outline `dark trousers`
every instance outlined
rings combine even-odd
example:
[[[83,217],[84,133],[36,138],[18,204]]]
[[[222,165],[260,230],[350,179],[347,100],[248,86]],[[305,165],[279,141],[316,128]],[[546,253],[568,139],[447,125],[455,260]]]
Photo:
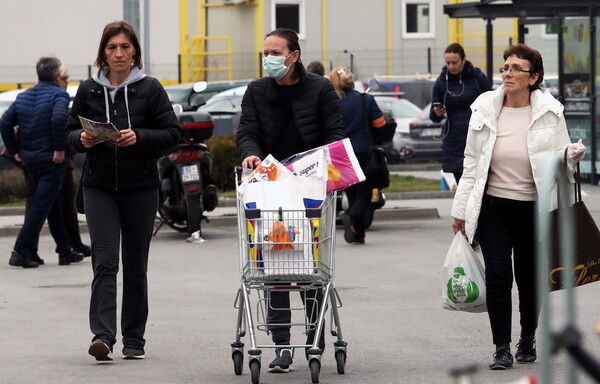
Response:
[[[538,324],[539,304],[536,298],[536,279],[535,260],[536,246],[535,223],[535,214],[536,204],[532,201],[518,201],[484,195],[478,226],[477,233],[485,263],[486,288],[487,292],[486,297],[494,344],[511,343],[511,327],[512,305],[511,293],[513,282],[513,262],[515,279],[518,291],[521,334],[525,335],[534,336]]]
[[[66,232],[62,224],[62,211],[60,201],[58,197],[66,167],[64,164],[56,164],[52,162],[42,164],[32,165],[26,165],[23,170],[28,185],[28,191],[34,191],[34,196],[29,196],[30,202],[29,207],[26,211],[25,220],[15,242],[14,249],[22,255],[32,255],[37,252],[40,232],[45,221],[48,220],[49,229],[56,243],[56,252],[60,254],[67,254],[71,249]]]
[[[270,325],[269,328],[272,333],[272,339],[275,344],[289,344],[291,337],[289,325],[272,325],[275,324],[290,324],[291,320],[290,299],[288,291],[281,291],[271,290],[270,301],[267,312],[267,320]],[[320,307],[323,303],[323,293],[322,289],[311,289],[306,291],[306,296],[302,290],[300,296],[305,306],[308,322],[315,323],[318,317]],[[309,339],[311,343],[314,336],[310,337],[310,333],[314,334],[314,330],[311,332],[309,330]],[[324,340],[322,335],[321,340]]]
[[[79,223],[74,201],[75,193],[73,177],[73,169],[67,166],[59,194],[58,200],[60,200],[62,218],[60,225],[64,227],[71,247],[79,249],[83,247],[79,227]],[[36,191],[36,186],[28,175],[27,169],[25,166],[22,170],[25,178],[27,189],[25,214],[26,216],[32,206]],[[56,229],[49,224],[50,233]],[[37,252],[37,243],[34,251]]]
[[[453,172],[453,175],[455,179],[457,187],[458,185],[463,173],[462,171],[458,172]]]
[[[349,206],[346,212],[351,219],[355,232],[355,240],[362,240],[365,236],[365,215],[371,203],[372,193],[372,188],[369,184],[368,180],[351,186],[345,189]],[[355,153],[360,165],[362,169],[366,169],[368,158],[368,153]]]
[[[122,191],[113,191],[83,187],[85,212],[91,240],[93,275],[89,320],[94,339],[101,338],[111,345],[116,342],[117,306],[117,275],[119,268],[119,246],[121,246],[123,273],[123,290],[121,311],[121,331],[123,338],[123,343],[143,347],[145,343],[144,336],[148,313],[147,269],[149,248],[153,230],[153,225],[158,205],[158,192],[154,190]]]

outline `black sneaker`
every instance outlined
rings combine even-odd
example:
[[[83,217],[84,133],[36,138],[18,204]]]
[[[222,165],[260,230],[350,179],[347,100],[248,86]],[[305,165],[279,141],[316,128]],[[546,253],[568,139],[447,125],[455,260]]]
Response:
[[[293,370],[292,363],[292,353],[291,349],[276,348],[277,357],[270,363],[269,368],[269,372],[274,373],[287,373]]]
[[[497,349],[493,356],[493,361],[489,364],[490,370],[502,370],[512,368],[513,364],[513,357],[508,348],[504,347]]]
[[[59,254],[59,265],[63,266],[64,265],[68,265],[72,263],[83,261],[84,255],[82,254],[72,250],[67,253],[63,254]]]
[[[32,261],[36,262],[40,265],[44,265],[45,264],[44,260],[40,257],[38,253],[36,251],[31,258]]]
[[[346,242],[352,244],[355,240],[355,232],[353,227],[351,218],[347,214],[343,214],[342,220],[344,228],[344,238]]]
[[[528,337],[524,337],[520,339],[517,345],[517,351],[515,356],[517,363],[534,363],[537,357],[536,350],[536,346],[535,339]]]
[[[18,252],[13,250],[11,254],[11,256],[9,260],[9,265],[18,267],[29,268],[37,268],[40,264],[30,259],[32,258],[27,255],[23,255]]]
[[[91,248],[90,246],[85,244],[81,244],[81,246],[75,247],[73,247],[73,250],[78,253],[80,253],[84,255],[84,257],[88,257],[91,256]]]
[[[125,345],[122,351],[123,355],[123,359],[128,360],[146,359],[145,358],[145,352],[143,348],[138,346],[131,345],[127,344],[129,345]]]
[[[112,347],[107,344],[106,342],[101,339],[95,339],[91,344],[87,352],[92,356],[98,361],[111,361],[113,360],[111,356],[112,354]]]

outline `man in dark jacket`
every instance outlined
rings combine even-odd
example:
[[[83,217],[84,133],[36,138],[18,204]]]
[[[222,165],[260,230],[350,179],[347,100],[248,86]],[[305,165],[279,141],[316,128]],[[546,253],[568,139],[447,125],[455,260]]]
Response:
[[[59,255],[59,265],[66,265],[84,258],[79,254],[72,252],[67,235],[62,224],[60,203],[57,199],[65,172],[64,164],[66,144],[65,128],[68,115],[68,106],[70,99],[68,93],[60,88],[60,60],[54,57],[43,57],[38,60],[36,67],[39,81],[37,85],[19,94],[14,102],[0,119],[0,132],[9,153],[13,153],[16,160],[21,162],[36,190],[34,200],[16,240],[9,264],[26,268],[38,268],[40,261],[36,253],[40,230],[47,218],[51,224],[52,234],[57,244],[56,250]],[[19,127],[15,136],[15,126]]]

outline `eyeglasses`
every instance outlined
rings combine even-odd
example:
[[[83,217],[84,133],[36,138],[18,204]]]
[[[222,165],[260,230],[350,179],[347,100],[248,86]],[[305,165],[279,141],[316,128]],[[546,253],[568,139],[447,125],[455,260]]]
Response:
[[[525,70],[519,67],[513,66],[515,67],[510,67],[504,66],[506,67],[501,67],[499,68],[499,72],[502,74],[506,72],[515,73],[522,73],[522,72],[531,74],[533,72],[530,70]]]
[[[61,77],[61,80],[68,82],[69,80],[69,76],[67,75],[68,76]]]

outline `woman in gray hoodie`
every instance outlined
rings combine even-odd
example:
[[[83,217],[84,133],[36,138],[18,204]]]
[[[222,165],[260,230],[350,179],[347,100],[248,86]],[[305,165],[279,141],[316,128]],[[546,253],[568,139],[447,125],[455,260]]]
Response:
[[[107,24],[102,35],[95,64],[99,69],[95,75],[81,84],[74,100],[67,127],[69,144],[75,151],[87,153],[82,181],[85,213],[92,244],[93,278],[89,317],[91,330],[94,335],[88,353],[100,361],[112,360],[111,355],[116,340],[117,316],[117,275],[119,267],[119,248],[122,248],[123,282],[123,295],[121,317],[121,331],[123,339],[123,358],[128,359],[145,358],[145,329],[148,313],[147,272],[149,247],[159,198],[158,193],[159,180],[156,162],[158,158],[176,145],[179,137],[177,118],[165,91],[156,79],[146,76],[141,59],[142,53],[138,39],[133,29],[127,22],[120,21]],[[120,135],[114,142],[105,141],[83,131],[79,116],[95,121],[112,123],[119,131]]]

